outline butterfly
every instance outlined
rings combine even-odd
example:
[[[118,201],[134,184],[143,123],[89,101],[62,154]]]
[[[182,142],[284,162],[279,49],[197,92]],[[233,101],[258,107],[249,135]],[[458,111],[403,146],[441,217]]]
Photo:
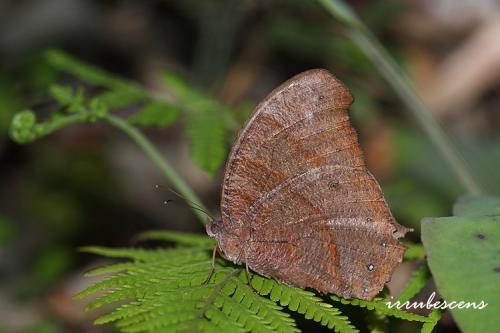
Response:
[[[397,266],[401,263],[405,248],[398,240],[411,230],[398,224],[393,217],[376,180],[366,167],[356,133],[347,112],[354,99],[348,89],[326,69],[315,69],[298,74],[275,89],[258,105],[240,132],[226,164],[221,197],[221,219],[210,222],[206,227],[208,235],[216,239],[218,252],[226,259],[238,264],[244,264],[254,272],[293,286],[312,288],[323,293],[331,293],[347,298],[371,299],[381,291]]]

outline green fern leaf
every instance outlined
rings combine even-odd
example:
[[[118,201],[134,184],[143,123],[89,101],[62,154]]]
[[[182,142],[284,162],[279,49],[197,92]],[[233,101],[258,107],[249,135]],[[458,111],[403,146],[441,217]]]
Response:
[[[142,249],[87,247],[86,251],[114,258],[125,258],[129,261],[109,265],[92,270],[87,275],[109,274],[105,278],[79,293],[75,298],[82,298],[94,295],[99,295],[87,304],[87,309],[95,309],[115,302],[114,310],[98,318],[94,323],[99,324],[115,323],[121,332],[141,333],[164,332],[227,332],[280,333],[296,333],[300,332],[291,316],[282,310],[285,307],[338,332],[358,332],[348,319],[336,308],[311,292],[281,284],[271,279],[253,275],[251,282],[252,288],[248,285],[246,273],[240,268],[235,268],[222,260],[217,260],[215,272],[207,282],[212,264],[211,253],[214,243],[208,237],[174,232],[153,231],[141,235],[140,239],[154,239],[182,243],[180,248],[147,250]],[[345,300],[332,296],[333,300],[369,309],[375,313],[410,320],[423,322],[425,329],[429,329],[434,318],[421,316],[394,309],[388,309],[385,300],[379,299],[370,302],[358,300]],[[414,290],[415,286],[407,289]]]
[[[404,242],[404,244],[407,248],[404,254],[403,260],[407,261],[418,260],[424,260],[425,258],[425,250],[422,244],[416,244],[409,242]]]
[[[180,114],[180,109],[175,106],[162,101],[155,101],[148,104],[143,108],[132,116],[128,118],[128,121],[133,124],[145,127],[152,126],[162,127],[166,127],[170,125],[177,120]]]
[[[179,105],[185,110],[186,117],[185,121],[186,125],[186,133],[190,142],[191,148],[191,155],[196,164],[202,169],[213,175],[222,164],[226,157],[227,150],[225,138],[226,128],[230,112],[223,106],[213,99],[190,87],[178,77],[170,73],[164,73],[163,77],[163,81],[168,88],[175,94],[179,101]]]
[[[116,90],[112,90],[106,91],[96,96],[95,97],[105,106],[110,109],[117,109],[127,107],[133,104],[143,102],[147,102],[152,100],[146,94],[138,93],[131,93],[127,90]]]
[[[81,80],[92,85],[107,89],[102,93],[93,97],[94,104],[101,107],[107,111],[128,106],[135,103],[147,104],[142,109],[127,120],[131,123],[141,126],[154,126],[165,127],[170,125],[178,118],[182,111],[185,115],[185,121],[186,133],[190,143],[192,158],[199,167],[213,176],[225,160],[227,151],[226,136],[226,125],[234,121],[232,114],[228,109],[209,96],[187,85],[184,81],[173,75],[168,73],[164,75],[164,81],[174,94],[175,103],[168,103],[159,99],[148,91],[132,81],[121,78],[79,60],[61,51],[52,50],[45,53],[49,64],[56,69],[72,75]],[[72,91],[61,86],[53,86],[51,90],[54,97],[64,106],[71,102],[70,109],[74,105],[76,96],[72,96]]]
[[[389,308],[387,304],[387,300],[383,298],[376,298],[371,301],[367,301],[358,299],[354,299],[348,300],[340,298],[337,296],[330,296],[331,299],[335,301],[356,306],[370,310],[374,310],[379,313],[385,315],[394,317],[405,320],[411,321],[426,322],[430,320],[427,317],[423,316],[400,310],[395,307]]]
[[[439,309],[434,309],[429,315],[428,317],[429,321],[425,323],[424,324],[421,329],[421,333],[431,333],[441,317],[441,313]]]
[[[125,270],[136,268],[137,264],[133,262],[128,262],[124,263],[120,263],[104,266],[90,270],[85,273],[85,276],[90,277],[95,276],[112,273],[117,273],[123,271],[127,271]]]
[[[272,300],[286,306],[291,310],[304,315],[306,319],[312,319],[322,325],[341,333],[346,332],[359,332],[350,322],[347,317],[341,315],[340,311],[329,304],[325,303],[311,292],[277,283],[276,281],[268,279],[258,276],[254,276],[252,280],[252,286],[262,295],[269,295]]]
[[[190,141],[191,153],[193,159],[200,168],[206,171],[213,176],[226,158],[227,150],[225,139],[225,119],[215,107],[207,107],[191,113],[186,116],[186,133]]]
[[[72,104],[74,99],[73,90],[70,86],[63,86],[58,84],[54,84],[49,87],[49,92],[52,97],[60,104],[63,106],[71,105]]]
[[[242,304],[247,307],[257,315],[270,323],[270,325],[276,332],[287,333],[293,333],[300,332],[295,326],[295,321],[286,313],[282,311],[282,307],[278,306],[275,302],[273,302],[256,294],[254,290],[248,286],[245,278],[243,282],[238,284],[232,296],[237,302]]]

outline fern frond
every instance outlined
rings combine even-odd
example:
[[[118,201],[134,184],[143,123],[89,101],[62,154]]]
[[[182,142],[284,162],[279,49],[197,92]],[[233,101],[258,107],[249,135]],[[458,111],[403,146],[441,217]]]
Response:
[[[339,310],[312,292],[281,284],[273,280],[252,274],[251,287],[242,269],[233,267],[222,260],[217,260],[215,273],[207,280],[212,265],[211,250],[215,242],[206,237],[173,232],[153,231],[141,235],[140,239],[153,239],[181,243],[182,247],[167,249],[146,249],[123,248],[111,249],[99,247],[85,247],[85,251],[115,258],[124,258],[130,261],[108,265],[91,271],[87,275],[111,274],[79,293],[75,298],[82,298],[94,295],[99,295],[87,304],[87,309],[95,309],[111,303],[117,304],[111,312],[99,317],[94,323],[99,324],[115,323],[121,332],[132,333],[175,332],[242,332],[265,333],[299,333],[294,320],[282,307],[285,307],[340,333],[359,332]],[[332,296],[333,300],[369,309],[378,314],[396,317],[401,319],[424,322],[427,329],[433,319],[395,309],[389,309],[384,299],[376,299],[372,302],[357,300],[344,300]],[[419,284],[411,282],[410,286]],[[415,286],[407,289],[414,290]]]
[[[116,273],[130,269],[133,269],[137,267],[137,264],[133,262],[127,262],[125,263],[120,263],[112,264],[100,267],[93,269],[90,270],[85,273],[85,276],[90,277],[95,276],[112,273]]]
[[[226,124],[232,120],[232,113],[224,106],[215,100],[197,90],[190,87],[178,77],[170,73],[164,73],[163,77],[163,81],[168,88],[178,97],[180,106],[184,109],[186,116],[185,120],[186,126],[186,133],[190,142],[191,148],[191,154],[193,159],[199,167],[213,175],[225,160],[227,151],[226,138]]]
[[[95,309],[114,302],[125,302],[110,313],[96,319],[97,324],[115,322],[122,332],[145,332],[166,331],[207,332],[216,331],[272,333],[270,332],[294,333],[299,332],[295,326],[295,322],[274,303],[255,294],[243,279],[239,278],[240,270],[218,264],[216,271],[208,283],[204,283],[210,270],[211,260],[208,242],[202,242],[194,236],[190,238],[181,234],[151,234],[165,239],[179,238],[188,243],[199,245],[205,243],[204,247],[163,250],[121,249],[108,249],[97,247],[86,248],[87,251],[117,257],[132,258],[133,262],[121,263],[94,270],[91,274],[108,273],[115,274],[98,282],[74,297],[81,298],[98,293],[105,292],[87,304],[87,309]]]
[[[50,91],[52,95],[67,111],[85,113],[84,121],[95,121],[106,118],[105,114],[134,104],[143,108],[128,118],[128,123],[140,126],[148,126],[167,127],[176,121],[182,113],[184,117],[186,133],[190,143],[192,158],[197,165],[211,175],[215,174],[226,158],[227,148],[226,135],[228,124],[236,122],[232,113],[229,109],[210,96],[190,86],[183,80],[171,74],[166,73],[163,80],[174,96],[171,101],[167,101],[132,81],[117,76],[79,60],[66,53],[55,50],[46,51],[47,62],[55,69],[71,75],[90,85],[101,88],[105,90],[89,100],[84,99],[83,90],[74,92],[70,86],[53,85]],[[39,134],[28,136],[13,130],[20,142],[29,142],[39,137]],[[72,119],[71,123],[82,120],[78,119]],[[43,131],[44,135],[53,131]]]
[[[177,120],[180,114],[181,110],[177,107],[162,101],[156,101],[148,104],[136,113],[127,119],[132,124],[144,127],[152,126],[161,127],[167,127]]]
[[[430,320],[426,317],[394,308],[389,308],[387,304],[387,300],[383,298],[376,298],[371,301],[367,301],[358,299],[353,299],[349,300],[343,299],[337,296],[329,296],[332,300],[346,304],[352,305],[370,310],[374,310],[378,313],[397,318],[410,321],[426,322]]]
[[[104,105],[109,109],[117,109],[124,108],[136,103],[142,102],[146,102],[150,100],[150,97],[142,94],[131,94],[126,90],[110,90],[102,93],[94,97],[100,101]]]
[[[431,333],[437,324],[441,317],[441,311],[438,309],[434,309],[428,316],[429,321],[425,323],[424,324],[421,329],[421,333]]]
[[[209,107],[199,108],[187,115],[186,120],[186,133],[189,139],[191,148],[191,154],[193,159],[199,167],[213,175],[225,160],[227,151],[225,121],[223,116],[216,107],[210,106]]]
[[[426,265],[423,264],[413,272],[411,277],[409,281],[401,293],[398,295],[397,300],[403,303],[409,300],[420,292],[427,282],[429,278],[429,271]]]
[[[339,310],[327,303],[325,303],[311,292],[277,283],[276,281],[257,276],[252,277],[252,286],[262,295],[269,295],[272,300],[282,305],[287,307],[291,310],[304,315],[306,319],[311,319],[331,329],[333,328],[336,332],[359,332],[350,322],[347,317],[342,315]]]
[[[409,242],[404,242],[404,244],[407,248],[404,254],[403,260],[407,261],[418,260],[424,260],[425,258],[425,250],[422,244],[417,244]]]
[[[265,321],[269,322],[271,326],[276,332],[287,333],[293,333],[300,332],[295,326],[294,320],[286,313],[282,311],[282,307],[264,297],[260,297],[252,288],[250,288],[245,279],[244,283],[239,282],[232,296],[237,302],[245,306]]]

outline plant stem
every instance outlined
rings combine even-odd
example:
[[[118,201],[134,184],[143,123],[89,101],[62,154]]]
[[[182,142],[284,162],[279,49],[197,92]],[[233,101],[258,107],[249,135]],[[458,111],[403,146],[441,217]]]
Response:
[[[80,123],[85,121],[87,116],[83,113],[75,113],[77,114],[73,114],[54,119],[49,122],[45,125],[44,130],[40,135],[47,135],[54,132],[59,129],[75,123]]]
[[[108,113],[104,118],[108,123],[120,129],[124,132],[138,145],[139,145],[158,167],[172,184],[177,191],[187,200],[198,206],[203,210],[208,211],[197,196],[172,167],[156,148],[139,130],[122,119]],[[207,217],[203,212],[195,208],[191,207],[195,214],[202,223],[206,223]]]
[[[439,125],[437,121],[418,96],[410,81],[372,33],[363,24],[349,6],[340,0],[318,0],[329,13],[348,27],[348,35],[361,49],[371,61],[384,78],[399,96],[408,109],[413,113],[422,128],[427,134],[433,143],[446,159],[467,192],[476,195],[481,193],[480,187],[472,176],[463,159]]]

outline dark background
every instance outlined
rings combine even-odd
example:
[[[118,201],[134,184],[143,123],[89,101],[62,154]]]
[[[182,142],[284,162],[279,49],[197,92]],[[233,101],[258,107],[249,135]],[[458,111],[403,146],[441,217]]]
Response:
[[[187,205],[157,184],[168,185],[151,161],[124,135],[104,125],[74,125],[32,144],[20,146],[8,139],[7,130],[12,114],[43,100],[48,84],[55,80],[55,72],[43,62],[41,54],[47,48],[60,48],[79,58],[117,74],[137,81],[151,90],[163,91],[157,76],[165,69],[179,73],[190,83],[238,111],[237,119],[245,119],[248,110],[240,105],[253,106],[279,83],[306,69],[321,67],[329,69],[351,89],[355,98],[351,114],[361,140],[370,169],[380,181],[393,212],[400,223],[416,229],[410,239],[418,241],[420,218],[427,216],[445,216],[450,214],[453,201],[464,192],[451,171],[402,104],[361,51],[343,35],[343,28],[314,1],[197,1],[191,0],[161,1],[36,0],[0,2],[0,332],[113,332],[112,327],[94,327],[91,323],[97,313],[83,313],[84,302],[72,301],[70,296],[92,282],[83,277],[83,272],[99,263],[95,257],[79,253],[76,248],[84,245],[127,246],[138,232],[150,229],[164,229],[205,232]],[[408,74],[420,95],[465,157],[475,176],[491,194],[500,193],[498,166],[500,162],[500,5],[493,0],[461,1],[358,1],[350,4]],[[189,156],[189,148],[182,126],[174,126],[167,129],[145,131],[212,211],[217,216],[222,170],[213,178],[195,166]],[[401,288],[413,267],[403,265],[393,279],[392,288]],[[439,332],[455,332],[451,316],[445,315],[439,326]],[[408,332],[418,328],[410,325],[404,328]]]

